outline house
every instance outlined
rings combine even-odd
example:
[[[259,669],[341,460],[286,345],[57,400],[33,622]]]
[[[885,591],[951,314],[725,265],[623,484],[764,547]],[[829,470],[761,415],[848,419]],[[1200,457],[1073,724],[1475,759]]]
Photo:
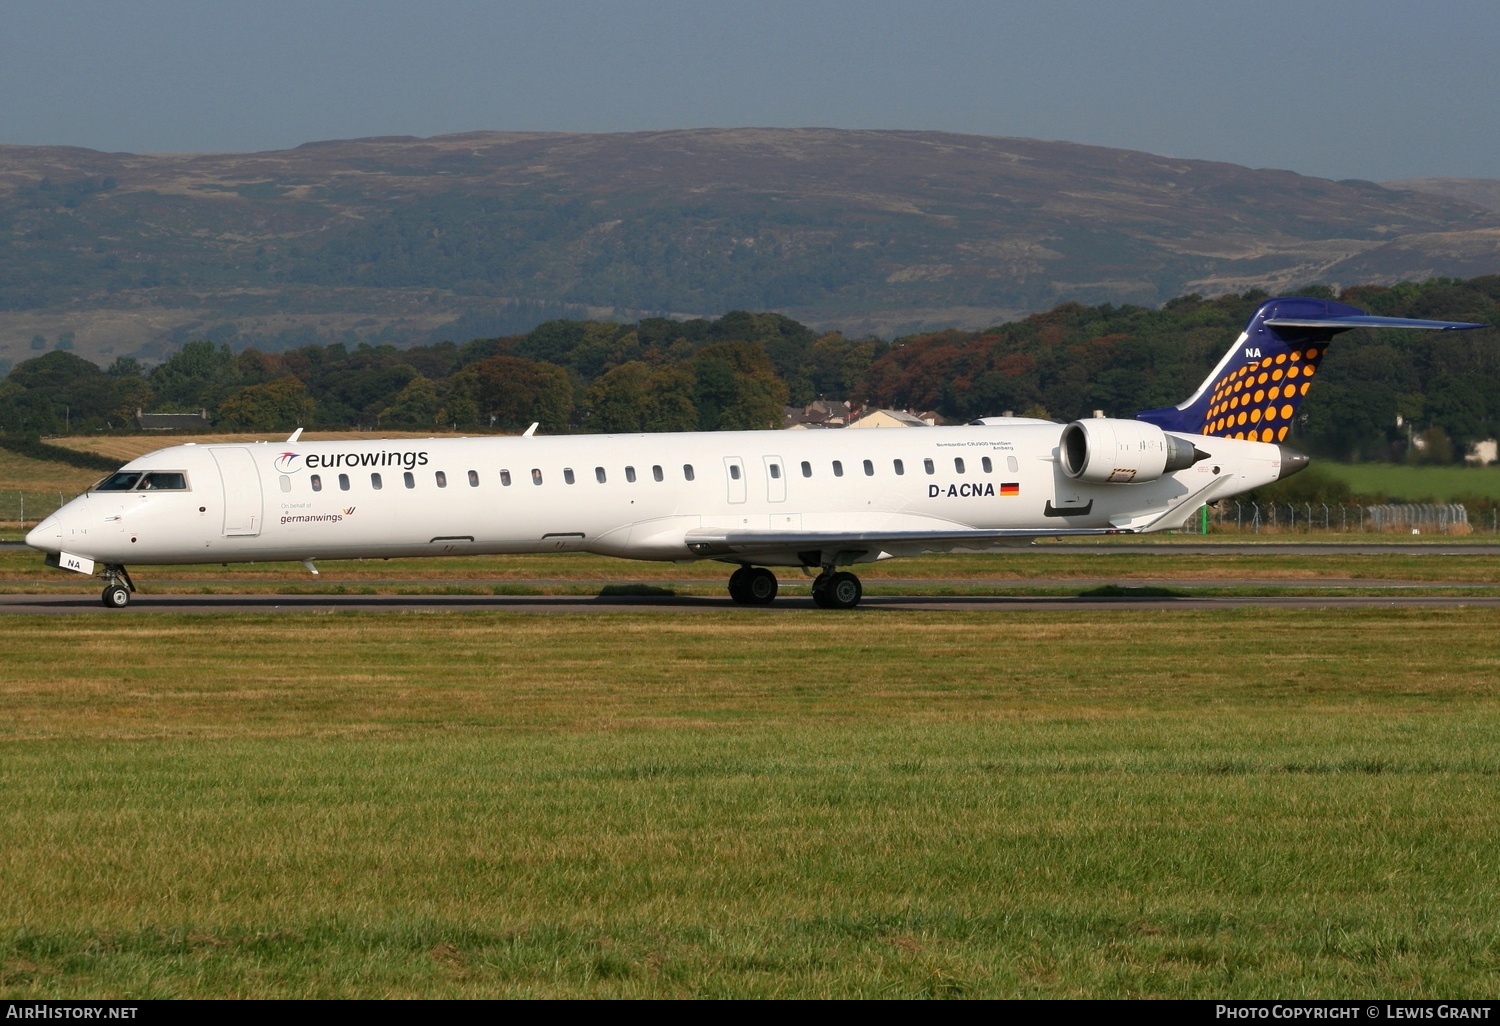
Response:
[[[210,422],[205,410],[201,409],[196,413],[145,413],[138,407],[135,416],[135,424],[138,429],[156,431],[202,431],[208,428]]]
[[[1472,442],[1465,457],[1465,463],[1473,465],[1487,466],[1496,463],[1500,458],[1500,444],[1494,438]]]
[[[851,415],[851,406],[849,402],[837,402],[821,399],[801,408],[789,406],[784,407],[783,427],[787,429],[840,428],[847,426]]]
[[[906,411],[883,409],[877,409],[868,412],[848,426],[852,428],[915,427],[931,426],[928,422]]]

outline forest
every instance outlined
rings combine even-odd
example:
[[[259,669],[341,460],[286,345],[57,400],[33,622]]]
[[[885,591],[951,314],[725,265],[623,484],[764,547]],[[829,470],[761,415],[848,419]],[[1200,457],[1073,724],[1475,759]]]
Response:
[[[941,331],[884,341],[817,332],[781,314],[737,311],[715,319],[648,318],[634,323],[551,319],[522,334],[416,346],[311,344],[276,354],[191,340],[154,367],[125,356],[104,368],[60,348],[16,365],[0,385],[0,429],[12,438],[133,430],[135,412],[206,412],[217,429],[263,431],[342,428],[511,432],[538,421],[547,432],[612,432],[779,428],[784,407],[826,398],[875,407],[934,410],[952,422],[1008,412],[1063,421],[1098,411],[1122,417],[1180,401],[1194,390],[1267,294],[1249,292],[1213,298],[1187,294],[1157,307],[1069,304],[982,331]],[[1315,454],[1348,460],[1459,462],[1473,442],[1500,434],[1500,335],[1490,330],[1458,333],[1352,332],[1337,337],[1294,428],[1293,443]],[[1343,289],[1308,285],[1293,294],[1333,298],[1380,315],[1500,323],[1500,275]]]

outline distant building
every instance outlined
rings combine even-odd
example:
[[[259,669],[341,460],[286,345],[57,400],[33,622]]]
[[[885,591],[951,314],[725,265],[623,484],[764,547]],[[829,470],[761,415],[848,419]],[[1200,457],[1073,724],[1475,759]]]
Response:
[[[924,420],[910,412],[885,409],[878,409],[867,412],[848,426],[852,428],[917,427],[933,426]]]
[[[847,426],[851,416],[851,404],[847,402],[837,402],[825,400],[819,400],[801,408],[789,406],[784,407],[783,427],[787,429],[840,428]]]
[[[1470,445],[1469,450],[1465,457],[1465,462],[1472,465],[1486,466],[1500,461],[1500,444],[1494,438],[1474,442]]]
[[[197,413],[145,413],[138,408],[135,415],[135,424],[138,429],[156,431],[204,431],[210,423],[205,410],[200,409]]]

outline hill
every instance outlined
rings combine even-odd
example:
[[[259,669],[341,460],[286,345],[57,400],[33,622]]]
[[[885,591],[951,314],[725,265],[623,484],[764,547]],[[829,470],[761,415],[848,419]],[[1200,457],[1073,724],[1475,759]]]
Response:
[[[1156,304],[1184,292],[1282,291],[1304,282],[1383,283],[1432,275],[1478,276],[1500,267],[1500,213],[1463,198],[1077,144],[921,132],[754,129],[704,130],[603,135],[502,133],[324,142],[257,154],[135,155],[59,147],[0,146],[0,362],[66,347],[102,363],[124,354],[155,361],[185,340],[203,338],[273,351],[332,341],[408,344],[510,334],[555,317],[713,316],[734,309],[779,310],[817,328],[890,336],[922,328],[986,326],[1066,301]]]

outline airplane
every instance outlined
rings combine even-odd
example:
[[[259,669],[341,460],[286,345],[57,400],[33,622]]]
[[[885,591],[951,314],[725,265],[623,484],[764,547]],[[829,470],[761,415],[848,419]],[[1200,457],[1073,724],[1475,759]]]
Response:
[[[536,436],[534,423],[523,436],[302,442],[300,428],[284,443],[184,443],[134,459],[41,522],[25,538],[50,566],[102,577],[104,605],[124,609],[135,589],[126,566],[297,560],[316,574],[315,560],[582,551],[634,559],[685,562],[707,559],[735,565],[727,590],[737,604],[766,605],[778,595],[777,566],[816,572],[811,595],[820,608],[850,609],[861,601],[862,582],[847,566],[929,551],[990,551],[1047,537],[1151,533],[1181,527],[1202,505],[1268,484],[1304,469],[1309,458],[1283,443],[1334,334],[1356,328],[1471,330],[1483,324],[1381,317],[1325,299],[1279,298],[1266,301],[1195,392],[1175,407],[1143,411],[1134,419],[1094,418],[1062,423],[1018,417],[986,417],[966,425],[927,429],[709,432]]]

